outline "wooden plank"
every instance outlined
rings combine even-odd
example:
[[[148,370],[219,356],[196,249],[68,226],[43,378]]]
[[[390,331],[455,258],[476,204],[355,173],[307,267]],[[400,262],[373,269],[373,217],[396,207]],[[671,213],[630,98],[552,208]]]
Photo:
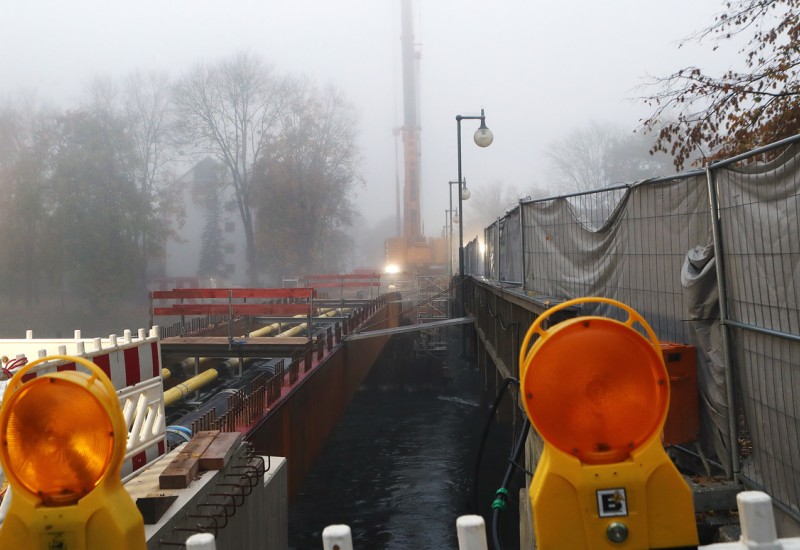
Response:
[[[238,432],[221,432],[199,458],[199,465],[202,470],[219,470],[223,469],[229,460],[235,453],[242,441],[242,434]]]
[[[199,432],[194,436],[163,471],[159,477],[159,487],[162,489],[179,489],[186,488],[199,471],[199,458],[220,432],[219,430]]]
[[[151,494],[144,497],[137,498],[135,503],[143,517],[145,524],[152,525],[157,523],[178,497],[177,495]]]

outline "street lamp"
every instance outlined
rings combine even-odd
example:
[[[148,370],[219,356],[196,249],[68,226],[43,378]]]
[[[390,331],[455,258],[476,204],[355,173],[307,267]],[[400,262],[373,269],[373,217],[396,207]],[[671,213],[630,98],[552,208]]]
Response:
[[[461,120],[480,120],[480,126],[476,131],[474,135],[474,141],[480,147],[488,147],[493,142],[493,135],[490,129],[486,126],[485,119],[484,109],[481,109],[481,116],[468,116],[456,115],[457,127],[457,149],[458,171],[458,182],[463,182],[462,171],[461,138]],[[463,316],[464,310],[463,297],[464,261],[463,238],[463,221],[459,225],[459,264],[460,290],[461,302],[460,312]],[[462,201],[468,199],[471,193],[467,188],[464,182],[460,190],[458,204],[458,209],[459,217],[463,220]]]
[[[445,233],[448,261],[448,277],[452,279],[453,271],[453,252],[452,248],[453,244],[452,237],[452,233],[453,223],[458,223],[457,212],[451,208],[445,210],[446,220]]]
[[[459,213],[460,211],[453,210],[452,186],[459,183],[459,181],[449,181],[449,192],[450,206],[449,211],[452,215],[451,219],[449,236],[450,258],[450,268],[448,272],[452,279],[452,223],[459,223],[460,218]],[[459,200],[468,200],[472,193],[466,188],[466,181],[464,181],[462,186],[460,186],[460,195]]]
[[[488,128],[485,123],[485,118],[484,109],[481,109],[481,116],[470,116],[456,115],[457,127],[457,150],[458,172],[458,181],[460,184],[465,181],[462,176],[461,131],[461,120],[480,120],[480,125],[474,134],[474,141],[480,147],[488,147],[493,142],[493,134]],[[459,307],[459,314],[463,317],[465,312],[463,283],[465,274],[464,261],[463,236],[463,207],[462,202],[470,197],[470,193],[464,182],[460,189],[458,204],[458,211],[461,222],[459,225],[459,283],[458,287]],[[462,325],[462,356],[467,357],[466,332],[466,325]]]

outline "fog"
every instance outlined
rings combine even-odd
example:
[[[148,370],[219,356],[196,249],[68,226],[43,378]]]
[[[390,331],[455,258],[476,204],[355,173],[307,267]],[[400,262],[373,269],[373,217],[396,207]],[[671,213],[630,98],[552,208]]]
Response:
[[[465,240],[478,236],[486,224],[523,196],[564,193],[552,177],[552,145],[560,144],[562,154],[575,132],[608,127],[631,133],[651,111],[638,97],[648,93],[640,88],[649,76],[663,76],[691,64],[718,74],[736,64],[736,48],[713,52],[712,44],[678,43],[709,24],[723,7],[722,2],[619,0],[609,3],[580,0],[542,4],[521,0],[414,0],[414,38],[420,53],[421,187],[423,232],[430,237],[442,235],[451,181],[457,178],[455,115],[478,115],[483,108],[495,142],[484,150],[471,143],[477,120],[463,120],[463,174],[473,194],[464,211]],[[242,52],[258,55],[283,74],[308,78],[320,89],[330,83],[355,107],[352,126],[359,159],[358,175],[363,185],[355,185],[356,226],[350,230],[359,249],[346,260],[350,267],[382,267],[385,238],[394,235],[395,181],[403,178],[402,145],[394,135],[402,123],[401,0],[276,0],[220,2],[185,0],[124,2],[33,0],[8,6],[0,22],[0,102],[44,104],[63,112],[85,105],[88,88],[98,76],[120,80],[135,71],[164,72],[176,80],[199,62],[214,63]],[[146,277],[129,284],[118,270],[135,271],[129,259],[95,267],[97,253],[80,261],[72,248],[55,245],[65,258],[49,256],[44,235],[21,233],[17,203],[7,201],[2,220],[19,238],[5,239],[1,254],[26,260],[4,264],[1,289],[7,303],[0,334],[19,336],[25,328],[58,335],[78,327],[97,333],[147,324]],[[272,260],[270,285],[280,285],[281,262]],[[102,279],[107,300],[90,304]],[[130,305],[124,305],[119,290],[130,292]],[[82,273],[100,274],[98,281],[87,280]],[[83,242],[77,249],[97,246]]]
[[[475,187],[502,180],[521,189],[544,183],[546,168],[543,153],[549,142],[590,121],[610,121],[632,130],[649,111],[642,103],[631,100],[642,93],[635,89],[646,75],[661,75],[688,64],[726,67],[725,59],[709,47],[677,47],[677,41],[711,22],[723,5],[715,2],[625,0],[607,3],[579,0],[545,3],[514,0],[491,2],[472,0],[417,0],[414,5],[415,37],[422,54],[420,81],[421,95],[423,215],[427,235],[441,229],[441,211],[447,207],[447,180],[456,179],[455,114],[478,114],[483,107],[496,142],[484,151],[464,143],[463,175]],[[0,24],[0,62],[4,71],[0,94],[12,94],[24,90],[61,104],[75,100],[94,74],[124,75],[134,69],[164,70],[176,76],[196,61],[217,59],[241,50],[258,52],[282,71],[307,75],[340,88],[357,107],[365,189],[359,190],[358,205],[370,223],[394,214],[394,202],[385,200],[395,181],[393,128],[401,124],[400,0],[308,0],[124,2],[35,0],[8,6]],[[465,138],[471,135],[470,123],[464,122]]]

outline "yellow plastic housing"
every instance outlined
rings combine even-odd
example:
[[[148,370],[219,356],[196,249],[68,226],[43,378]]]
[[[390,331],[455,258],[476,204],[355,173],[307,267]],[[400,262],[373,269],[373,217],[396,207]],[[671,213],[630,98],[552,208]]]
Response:
[[[698,545],[691,491],[661,445],[661,435],[669,403],[669,381],[657,337],[643,318],[628,306],[607,298],[589,297],[564,302],[538,317],[523,339],[520,355],[521,399],[531,422],[544,441],[544,448],[529,489],[537,547],[543,550],[567,549],[576,550],[692,547]],[[545,321],[556,311],[587,302],[606,303],[628,312],[625,322],[596,316],[575,317],[545,329]]]
[[[86,550],[98,548],[114,548],[118,550],[143,550],[146,546],[143,517],[122,484],[120,474],[126,447],[128,431],[113,384],[98,366],[84,358],[58,355],[35,360],[19,370],[9,382],[0,411],[0,460],[13,494],[7,516],[0,529],[0,548],[66,548],[70,550]],[[26,382],[22,378],[39,364],[53,361],[72,362],[86,369],[89,373],[74,371],[42,373]]]

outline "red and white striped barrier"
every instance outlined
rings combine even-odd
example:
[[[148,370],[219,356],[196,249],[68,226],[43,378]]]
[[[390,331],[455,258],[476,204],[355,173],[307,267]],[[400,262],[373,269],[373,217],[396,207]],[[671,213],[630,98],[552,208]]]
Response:
[[[70,355],[85,358],[98,365],[109,378],[117,392],[129,432],[126,453],[122,469],[123,480],[129,478],[133,473],[162,455],[166,452],[165,436],[166,430],[164,407],[160,346],[157,327],[153,327],[149,333],[140,328],[136,337],[127,329],[121,338],[113,334],[106,338],[82,339],[79,331],[75,331],[74,339],[34,339],[30,330],[24,340],[0,340],[0,355],[12,357],[7,368],[12,374],[15,369],[31,360],[52,355]],[[74,362],[54,361],[37,366],[22,378],[27,380],[44,373],[69,370],[84,370]],[[0,403],[5,386],[4,381],[0,386]]]

